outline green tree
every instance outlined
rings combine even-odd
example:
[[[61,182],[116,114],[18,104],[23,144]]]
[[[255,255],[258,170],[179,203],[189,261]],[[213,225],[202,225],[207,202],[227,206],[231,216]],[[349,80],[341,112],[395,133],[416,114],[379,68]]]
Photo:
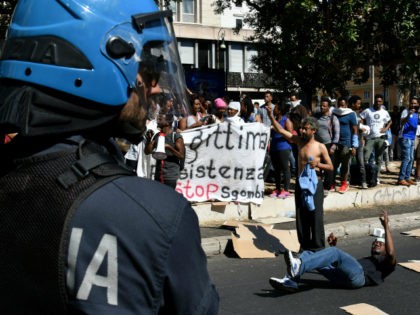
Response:
[[[9,1],[4,1],[0,2],[0,40],[4,39],[6,35],[6,31],[8,26],[10,22],[10,19],[17,1],[18,0],[7,0]]]
[[[296,1],[274,0],[216,0],[214,5],[216,13],[221,13],[226,9],[239,2],[246,3],[250,10],[243,21],[255,29],[255,33],[248,40],[252,41],[259,53],[254,59],[255,67],[269,76],[272,86],[286,93],[299,87],[307,97],[313,96],[317,88],[331,95],[337,94],[346,95],[345,84],[348,80],[353,80],[357,83],[365,82],[369,76],[368,66],[372,65],[381,66],[382,70],[381,74],[382,84],[386,86],[399,82],[408,83],[419,73],[419,58],[414,53],[419,37],[420,22],[419,17],[420,1],[404,0],[350,0],[346,1],[330,0],[304,0]]]

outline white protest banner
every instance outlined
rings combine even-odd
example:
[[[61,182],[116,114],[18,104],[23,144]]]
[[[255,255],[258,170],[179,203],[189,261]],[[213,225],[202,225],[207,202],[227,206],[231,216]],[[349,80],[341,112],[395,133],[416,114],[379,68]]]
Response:
[[[214,199],[222,201],[230,201],[249,202],[261,204],[263,200],[264,192],[263,166],[266,150],[269,140],[269,128],[261,123],[233,124],[225,122],[224,123],[201,127],[182,132],[186,150],[185,167],[181,174],[177,184],[176,190],[181,193],[190,201],[200,202]]]

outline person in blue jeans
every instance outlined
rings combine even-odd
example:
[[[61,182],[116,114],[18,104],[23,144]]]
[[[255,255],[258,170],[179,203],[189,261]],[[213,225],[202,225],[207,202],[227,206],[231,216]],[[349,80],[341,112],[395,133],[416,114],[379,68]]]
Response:
[[[404,110],[401,115],[401,128],[399,136],[399,144],[401,148],[401,163],[399,175],[397,185],[408,186],[413,185],[417,185],[415,181],[410,179],[413,165],[414,157],[414,145],[419,117],[418,112],[419,106],[417,98],[411,98],[410,103],[409,109]]]
[[[376,238],[371,247],[371,255],[360,259],[355,258],[349,254],[335,247],[337,239],[332,232],[327,240],[331,247],[316,252],[306,251],[302,252],[296,259],[288,249],[284,254],[285,261],[287,266],[287,275],[281,279],[272,277],[269,282],[275,289],[283,291],[294,292],[298,291],[299,287],[297,282],[304,273],[312,270],[316,270],[325,277],[335,286],[343,288],[355,289],[367,286],[378,285],[383,282],[385,278],[395,270],[396,260],[393,240],[389,226],[389,221],[387,212],[383,210],[380,217],[380,221],[384,229],[385,233],[384,238]]]

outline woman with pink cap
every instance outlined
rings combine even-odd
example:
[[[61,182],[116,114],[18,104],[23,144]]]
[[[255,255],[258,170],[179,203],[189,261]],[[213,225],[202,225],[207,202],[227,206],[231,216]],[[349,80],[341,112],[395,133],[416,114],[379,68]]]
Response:
[[[221,123],[225,121],[227,107],[227,103],[221,98],[217,98],[214,100],[215,110],[214,119],[216,123]]]

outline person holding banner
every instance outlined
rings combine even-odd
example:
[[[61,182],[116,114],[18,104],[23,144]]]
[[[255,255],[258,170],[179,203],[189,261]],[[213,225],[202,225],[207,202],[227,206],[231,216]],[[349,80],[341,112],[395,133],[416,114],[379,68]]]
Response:
[[[202,106],[200,100],[196,97],[193,101],[193,105],[192,109],[193,113],[184,118],[179,121],[179,129],[183,131],[183,130],[195,128],[200,127],[203,125],[202,119],[203,117],[203,113],[202,115],[201,110]]]
[[[320,175],[321,171],[333,171],[333,165],[329,156],[328,151],[325,145],[315,140],[314,136],[318,128],[318,124],[316,119],[312,117],[303,118],[300,129],[300,136],[295,135],[283,128],[273,115],[273,109],[268,105],[267,111],[273,127],[278,132],[284,136],[287,140],[292,141],[298,145],[298,172],[299,176],[296,181],[295,198],[296,220],[296,227],[301,251],[307,250],[312,251],[317,251],[325,247],[325,235],[323,219],[323,186]],[[315,185],[312,190],[306,185],[307,183]],[[302,186],[305,182],[305,188]]]
[[[225,121],[226,114],[227,108],[227,104],[223,98],[217,98],[214,100],[215,112],[213,116],[215,123],[221,123]]]
[[[233,101],[229,103],[227,111],[227,116],[226,120],[231,123],[239,124],[243,124],[245,122],[244,121],[240,116],[240,111],[241,107],[240,103],[241,102]]]

